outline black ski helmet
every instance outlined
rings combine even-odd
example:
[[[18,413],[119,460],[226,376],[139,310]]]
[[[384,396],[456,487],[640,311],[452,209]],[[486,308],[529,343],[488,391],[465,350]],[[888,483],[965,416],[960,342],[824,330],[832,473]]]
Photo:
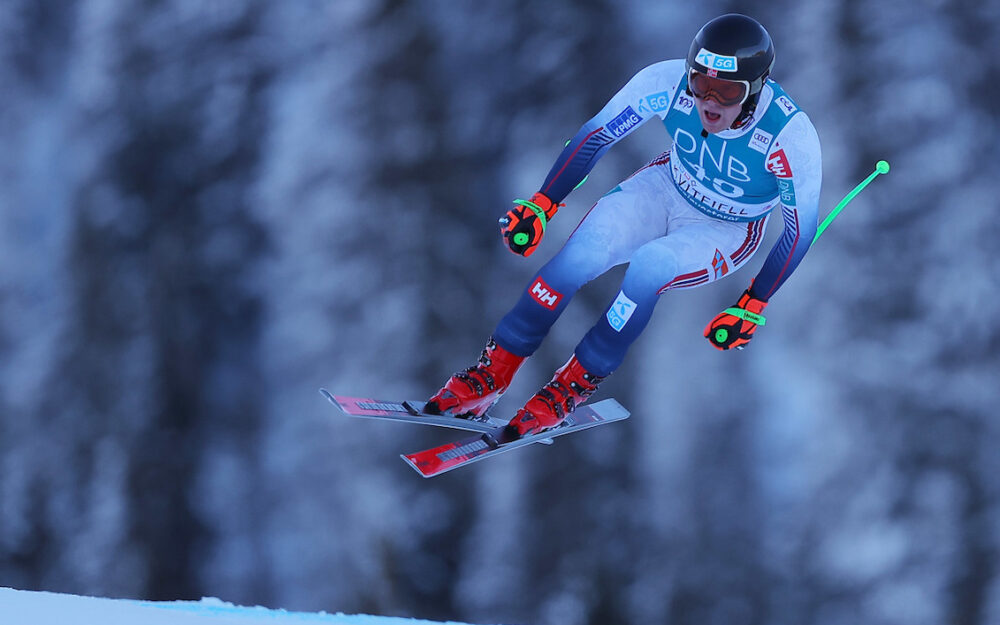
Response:
[[[715,18],[703,26],[693,39],[686,59],[688,68],[712,76],[727,80],[744,81],[749,85],[748,97],[744,105],[743,114],[737,122],[741,123],[754,110],[761,90],[773,66],[775,57],[773,43],[766,29],[755,20],[745,15],[733,13]]]

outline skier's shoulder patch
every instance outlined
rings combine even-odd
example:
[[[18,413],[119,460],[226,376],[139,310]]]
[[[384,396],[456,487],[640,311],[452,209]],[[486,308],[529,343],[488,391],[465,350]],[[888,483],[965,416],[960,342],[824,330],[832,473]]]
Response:
[[[774,81],[767,81],[766,86],[766,92],[762,93],[760,105],[764,109],[759,112],[760,118],[754,129],[753,135],[750,141],[749,147],[766,155],[773,147],[773,141],[796,114],[801,110],[792,98]]]
[[[798,107],[791,98],[786,95],[782,95],[775,99],[776,105],[783,111],[786,116],[789,116],[798,111]]]

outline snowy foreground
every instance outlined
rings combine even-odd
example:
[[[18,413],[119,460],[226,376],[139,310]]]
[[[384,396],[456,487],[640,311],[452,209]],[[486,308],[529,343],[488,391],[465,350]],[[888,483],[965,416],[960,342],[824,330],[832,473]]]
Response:
[[[378,616],[291,612],[254,607],[240,607],[215,599],[207,598],[197,602],[147,602],[83,597],[53,593],[21,591],[0,587],[0,622],[4,625],[235,625],[259,624],[265,622],[279,625],[301,623],[339,625],[436,625],[430,621]]]

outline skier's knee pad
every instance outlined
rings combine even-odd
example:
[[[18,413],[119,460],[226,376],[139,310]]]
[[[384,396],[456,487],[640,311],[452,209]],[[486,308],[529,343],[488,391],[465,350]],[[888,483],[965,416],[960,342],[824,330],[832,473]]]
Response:
[[[676,257],[672,251],[657,246],[647,245],[636,251],[629,260],[629,265],[623,283],[623,289],[628,293],[645,298],[652,298],[658,295],[662,288],[676,276],[679,264]]]

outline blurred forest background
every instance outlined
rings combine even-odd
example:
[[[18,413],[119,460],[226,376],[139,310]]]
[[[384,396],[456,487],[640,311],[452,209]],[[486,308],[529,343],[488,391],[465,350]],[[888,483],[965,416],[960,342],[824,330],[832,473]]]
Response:
[[[0,586],[158,600],[216,596],[235,603],[488,623],[741,625],[1000,624],[1000,464],[997,183],[1000,3],[938,0],[817,0],[810,2],[291,0],[4,0],[0,5],[0,563]],[[512,200],[535,192],[564,143],[635,72],[654,61],[682,57],[701,24],[730,10],[749,13],[766,25],[777,44],[776,78],[811,116],[824,145],[824,214],[884,157],[893,166],[848,208],[771,303],[768,325],[743,353],[717,353],[700,335],[706,322],[745,289],[781,228],[776,221],[760,254],[738,276],[696,291],[668,294],[624,365],[600,390],[633,410],[630,421],[507,455],[426,482],[396,456],[449,439],[445,430],[340,418],[316,391],[424,399],[454,371],[472,364],[496,323],[597,197],[669,145],[665,130],[652,122],[610,152],[555,220],[538,254],[515,258],[500,244],[495,222]],[[618,290],[617,269],[583,290],[499,406],[512,410],[550,376]]]

